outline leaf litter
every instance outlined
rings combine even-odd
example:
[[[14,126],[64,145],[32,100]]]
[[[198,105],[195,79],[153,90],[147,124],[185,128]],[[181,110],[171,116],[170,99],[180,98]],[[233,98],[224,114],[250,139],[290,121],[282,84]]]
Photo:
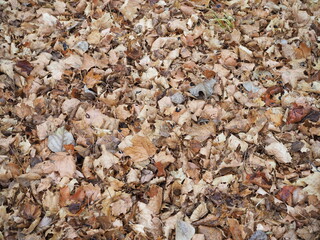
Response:
[[[191,239],[195,240],[250,239],[320,239],[320,181],[319,173],[320,159],[320,117],[319,1],[252,1],[220,1],[198,0],[183,1],[153,0],[117,0],[73,1],[56,0],[47,2],[35,1],[0,1],[0,117],[0,239]]]

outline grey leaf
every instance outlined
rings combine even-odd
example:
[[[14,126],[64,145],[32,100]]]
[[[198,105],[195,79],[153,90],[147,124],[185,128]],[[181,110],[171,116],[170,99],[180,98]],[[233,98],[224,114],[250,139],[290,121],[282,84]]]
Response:
[[[74,139],[72,135],[72,134],[67,131],[66,131],[64,127],[63,127],[56,129],[56,132],[48,137],[48,146],[51,151],[56,152],[61,152],[65,151],[64,146],[64,145],[73,144],[74,146],[75,142]]]
[[[217,81],[216,79],[211,79],[210,81],[206,81],[202,83],[198,84],[195,86],[189,89],[189,91],[193,96],[198,97],[202,94],[201,93],[203,94],[205,98],[206,98],[210,97],[213,93],[213,87]]]
[[[189,223],[179,220],[176,225],[176,240],[191,240],[194,234],[195,234],[195,230],[193,226]]]

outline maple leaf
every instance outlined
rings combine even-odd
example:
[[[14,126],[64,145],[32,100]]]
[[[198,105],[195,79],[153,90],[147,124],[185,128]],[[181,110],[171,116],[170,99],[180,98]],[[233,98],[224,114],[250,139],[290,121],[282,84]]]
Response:
[[[146,137],[136,135],[132,138],[131,143],[132,141],[132,146],[124,149],[124,153],[129,156],[130,156],[133,162],[140,162],[146,160],[150,157],[151,157],[156,153],[156,149],[155,147],[150,140]]]

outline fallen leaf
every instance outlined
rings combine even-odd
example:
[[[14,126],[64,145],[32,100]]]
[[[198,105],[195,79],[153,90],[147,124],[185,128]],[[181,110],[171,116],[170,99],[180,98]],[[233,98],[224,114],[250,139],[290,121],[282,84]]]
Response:
[[[267,178],[264,172],[262,172],[258,171],[251,174],[248,174],[246,177],[246,181],[248,181],[250,183],[255,184],[265,189],[270,189],[271,187],[271,181],[267,179]]]
[[[249,239],[250,240],[268,240],[268,236],[267,235],[264,231],[258,230],[257,231],[253,233]]]
[[[185,222],[181,220],[178,220],[176,224],[176,235],[175,239],[178,240],[191,240],[193,236],[195,233],[195,228],[189,223]]]
[[[70,144],[75,145],[75,142],[73,137],[72,134],[67,131],[66,131],[64,127],[61,127],[57,129],[56,132],[48,137],[48,146],[51,151],[56,152],[61,152],[65,151],[64,145],[68,145]]]
[[[292,206],[292,203],[293,193],[296,188],[295,186],[285,186],[280,190],[281,191],[277,193],[276,197],[284,202],[285,202],[291,206]]]
[[[99,84],[103,76],[99,74],[95,74],[94,70],[92,68],[86,75],[84,78],[83,82],[85,83],[88,88],[92,88],[96,85]]]
[[[265,101],[267,107],[268,106],[272,106],[276,104],[278,100],[274,99],[275,94],[276,95],[284,92],[283,88],[284,87],[275,85],[276,86],[269,87],[266,91],[262,97],[262,100]]]
[[[101,165],[104,168],[108,169],[112,167],[115,164],[119,163],[119,161],[118,157],[117,157],[108,151],[106,149],[105,145],[103,145],[101,146],[102,150],[102,153],[100,157],[98,159],[94,160],[93,164],[96,168],[97,165]]]
[[[57,171],[60,175],[62,177],[68,177],[72,178],[76,170],[76,166],[74,157],[64,152],[57,152],[59,153],[51,154],[49,157],[52,162],[53,160],[54,167],[54,171]],[[38,163],[36,166],[39,165]]]
[[[311,109],[310,107],[300,106],[296,104],[294,104],[293,108],[291,108],[288,114],[287,119],[287,124],[296,123],[300,122],[300,121],[310,113]]]
[[[111,204],[112,211],[112,215],[117,216],[121,216],[119,215],[124,214],[132,207],[132,203],[131,196],[128,194],[122,194],[120,199],[115,202]]]
[[[132,145],[132,146],[124,149],[124,153],[129,156],[130,156],[133,162],[140,162],[146,160],[150,157],[151,157],[156,153],[156,149],[155,147],[150,140],[146,137],[136,135],[131,139]]]
[[[138,10],[140,9],[140,4],[143,2],[140,0],[125,0],[124,4],[121,6],[120,11],[127,20],[132,21],[133,21],[133,19],[137,17]]]
[[[202,96],[202,97],[206,98],[211,97],[211,96],[213,93],[213,87],[216,83],[217,82],[216,79],[211,79],[213,80],[202,82],[204,83],[199,83],[199,84],[189,89],[190,92],[193,96],[198,97]]]
[[[306,58],[308,58],[311,54],[311,47],[309,47],[305,44],[307,43],[301,42],[298,48],[296,49],[295,50],[295,55],[297,59]]]
[[[16,66],[21,69],[22,72],[26,72],[28,76],[29,74],[30,76],[30,74],[33,69],[33,65],[32,67],[31,63],[26,60],[20,60],[22,61],[17,61]]]
[[[229,227],[229,229],[232,235],[233,239],[242,240],[245,238],[246,234],[244,231],[243,226],[239,224],[239,222],[235,219],[229,219],[227,220]]]
[[[309,195],[313,195],[317,196],[317,197],[320,202],[320,183],[319,185],[320,179],[320,174],[319,172],[315,172],[304,178],[299,179],[295,182],[297,186],[301,186],[305,187],[302,189]]]
[[[193,222],[198,220],[204,217],[208,212],[208,211],[206,203],[200,203],[198,207],[195,209],[190,217],[190,221],[192,221]]]
[[[223,238],[222,231],[220,229],[206,226],[199,226],[198,228],[198,232],[203,234],[205,236],[205,240],[223,240]]]
[[[265,147],[266,152],[270,155],[275,156],[275,160],[276,160],[280,163],[290,163],[292,162],[292,158],[287,149],[281,142],[274,142]]]

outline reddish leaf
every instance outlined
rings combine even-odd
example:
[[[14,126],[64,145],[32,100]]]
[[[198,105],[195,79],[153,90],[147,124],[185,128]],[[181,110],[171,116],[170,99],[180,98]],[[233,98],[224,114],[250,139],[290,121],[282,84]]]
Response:
[[[270,189],[271,187],[271,183],[267,178],[265,175],[265,173],[263,172],[258,171],[258,172],[252,174],[248,174],[246,177],[247,182],[258,185],[259,186],[266,189]]]
[[[264,100],[266,104],[266,106],[270,106],[274,105],[276,101],[273,99],[272,99],[274,95],[278,94],[279,93],[283,93],[283,91],[284,91],[282,86],[280,86],[274,85],[276,86],[269,87],[266,91],[262,97],[262,100]]]
[[[287,124],[296,123],[300,122],[303,118],[307,116],[311,110],[310,107],[299,106],[296,104],[294,104],[294,106],[289,112],[287,119]]]
[[[33,70],[33,66],[26,60],[21,60],[23,61],[18,61],[16,64],[16,66],[20,68],[22,72],[26,72],[28,76],[29,74],[30,76],[31,71]]]
[[[294,186],[284,186],[276,196],[279,199],[285,202],[290,205],[292,205],[292,195],[293,191],[297,188]]]
[[[72,144],[65,144],[67,145],[63,145],[63,146],[67,152],[72,153],[74,150],[74,145]]]
[[[206,70],[203,71],[203,75],[208,79],[210,79],[214,77],[215,76],[215,72],[211,70],[206,69]]]
[[[60,189],[60,193],[59,204],[62,208],[63,207],[67,205],[67,201],[69,201],[70,195],[69,187],[68,186],[64,186],[64,187]]]
[[[157,162],[156,161],[155,166],[157,169],[158,170],[157,175],[158,177],[162,176],[166,176],[165,167],[161,162]]]
[[[295,54],[297,59],[306,58],[310,56],[311,54],[311,48],[307,46],[303,41],[301,44],[300,42],[299,48],[298,48],[295,50]]]

